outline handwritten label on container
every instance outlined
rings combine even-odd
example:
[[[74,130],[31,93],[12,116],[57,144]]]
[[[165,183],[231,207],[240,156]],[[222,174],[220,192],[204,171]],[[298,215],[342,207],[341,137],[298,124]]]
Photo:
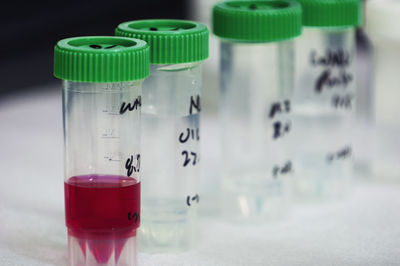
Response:
[[[199,131],[200,131],[198,127],[194,128],[189,127],[180,133],[178,137],[178,142],[182,144],[185,144],[190,141],[199,141],[200,139],[200,135]],[[199,158],[198,153],[193,151],[188,150],[184,150],[180,153],[183,157],[183,167],[185,167],[189,165],[195,165],[199,162]],[[200,95],[190,96],[189,115],[191,115],[195,112],[198,113],[201,111],[200,100]]]
[[[273,130],[273,134],[272,137],[274,140],[284,136],[285,135],[290,132],[291,128],[291,121],[287,119],[279,119],[279,115],[289,113],[291,110],[291,105],[290,100],[282,100],[284,101],[279,101],[272,103],[268,113],[269,118],[275,120],[272,125]]]
[[[192,197],[189,194],[186,198],[186,203],[188,207],[189,205],[189,207],[194,203],[198,204],[200,199],[199,195],[197,193],[196,195]]]
[[[327,159],[328,163],[331,163],[336,160],[343,160],[351,157],[352,151],[352,150],[351,146],[346,146],[336,152],[331,153],[327,155]]]
[[[140,221],[140,214],[139,214],[136,212],[129,212],[128,215],[128,220],[130,221],[134,221],[134,223],[136,223]]]
[[[132,155],[126,160],[125,167],[127,171],[127,176],[129,177],[134,173],[136,173],[140,171],[140,154],[137,154],[136,157],[136,163],[137,164],[133,165],[134,160],[134,156]]]
[[[200,140],[199,129],[200,128],[187,128],[186,131],[180,133],[179,137],[179,141],[180,143],[184,143],[191,139],[192,140],[200,141],[198,140]]]
[[[293,168],[292,163],[291,161],[287,161],[283,166],[279,166],[277,165],[273,167],[272,174],[273,178],[277,179],[279,175],[285,175],[293,172]]]
[[[131,103],[126,104],[126,102],[123,102],[120,108],[119,114],[120,112],[121,116],[123,114],[127,111],[139,110],[138,109],[140,106],[141,108],[141,96],[139,96]]]
[[[332,97],[330,103],[333,108],[348,110],[352,109],[352,103],[354,96],[352,92],[346,91],[348,87],[354,80],[354,75],[348,70],[352,63],[352,56],[350,52],[342,49],[329,49],[323,54],[319,54],[314,49],[310,54],[310,64],[314,67],[322,67],[323,69],[316,79],[315,82],[314,89],[315,93],[319,95],[325,91],[335,89],[337,92]],[[339,92],[336,88],[342,89]]]
[[[195,111],[200,112],[201,110],[200,99],[200,95],[195,95],[197,96],[191,96],[190,98],[190,102],[189,113],[190,115],[193,114],[194,110],[197,110]]]

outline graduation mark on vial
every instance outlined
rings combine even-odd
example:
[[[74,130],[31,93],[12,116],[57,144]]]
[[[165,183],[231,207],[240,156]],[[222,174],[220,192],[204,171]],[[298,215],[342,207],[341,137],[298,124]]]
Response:
[[[107,113],[109,115],[116,116],[114,115],[119,115],[119,111],[120,109],[119,105],[109,105],[105,107],[102,111],[103,113]]]
[[[111,90],[124,90],[125,88],[125,86],[123,82],[119,82],[121,83],[107,83],[105,84],[103,89],[108,91]]]
[[[338,160],[342,159],[343,160],[350,157],[352,152],[352,150],[351,146],[345,146],[345,147],[336,152],[328,154],[327,157],[327,161],[330,163],[334,161],[334,160]]]
[[[201,110],[200,99],[200,95],[196,95],[195,98],[196,96],[195,100],[193,96],[190,97],[190,103],[189,114],[192,114],[193,112],[193,108],[197,110],[197,112],[200,112]]]
[[[109,162],[121,162],[122,160],[122,153],[120,152],[107,152],[104,156],[103,158]]]
[[[181,153],[184,158],[183,167],[186,167],[191,161],[192,163],[192,165],[196,165],[196,164],[199,160],[197,153],[193,152],[189,152],[185,150]]]
[[[291,128],[291,121],[288,121],[284,123],[280,121],[277,121],[273,123],[273,139],[276,139],[282,137],[288,133],[290,132]]]
[[[186,203],[190,208],[191,204],[195,203],[199,203],[199,200],[200,198],[198,194],[197,194],[193,197],[192,198],[189,194],[186,199]]]
[[[128,103],[126,106],[126,102],[123,102],[120,109],[119,113],[122,115],[124,113],[129,110],[130,111],[137,110],[140,106],[141,108],[141,96],[138,96],[134,101],[133,103]]]
[[[119,139],[120,137],[119,131],[117,129],[113,128],[107,128],[103,129],[103,130],[101,134],[101,138],[106,139]]]
[[[187,128],[185,132],[181,132],[181,134],[179,136],[179,141],[180,143],[184,143],[188,141],[190,137],[193,140],[199,141],[200,140],[199,129],[200,128],[194,128],[196,129],[191,128]]]
[[[276,179],[280,173],[281,176],[282,175],[283,175],[293,172],[293,168],[292,163],[291,161],[287,161],[282,167],[280,166],[274,166],[272,173],[274,178]]]
[[[136,157],[136,165],[133,165],[134,158],[132,154],[126,161],[125,166],[125,167],[127,170],[127,176],[130,177],[134,171],[135,173],[140,171],[140,154],[137,154]]]
[[[140,221],[140,214],[136,213],[138,212],[131,213],[133,212],[129,212],[128,215],[128,219],[129,221],[134,220],[134,223],[138,223],[136,222]]]
[[[291,109],[290,104],[290,100],[285,100],[281,102],[274,102],[271,106],[269,114],[269,116],[272,120],[275,116],[276,115],[282,113],[289,113]]]

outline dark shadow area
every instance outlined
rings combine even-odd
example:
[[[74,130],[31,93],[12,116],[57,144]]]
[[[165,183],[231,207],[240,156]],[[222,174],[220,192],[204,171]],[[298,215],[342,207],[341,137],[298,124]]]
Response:
[[[17,1],[3,3],[0,12],[0,22],[2,26],[2,35],[0,45],[0,69],[2,84],[0,88],[0,99],[11,94],[23,92],[27,89],[39,89],[43,86],[49,88],[49,84],[57,82],[52,73],[53,63],[53,48],[58,40],[69,37],[88,35],[113,35],[115,27],[121,22],[138,19],[163,18],[185,19],[188,15],[188,1],[183,0],[163,1],[157,0],[135,1],[126,1],[118,0],[108,1],[102,0],[92,1],[84,1],[71,0],[67,1]]]

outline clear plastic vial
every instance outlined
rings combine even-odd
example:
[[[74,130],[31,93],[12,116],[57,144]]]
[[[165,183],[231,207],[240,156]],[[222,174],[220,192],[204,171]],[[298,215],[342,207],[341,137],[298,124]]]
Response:
[[[276,219],[286,212],[290,192],[290,185],[294,171],[292,157],[287,148],[287,140],[290,136],[293,125],[291,119],[291,98],[293,90],[294,66],[294,51],[293,38],[301,34],[301,9],[299,4],[291,1],[226,1],[216,4],[213,9],[213,31],[221,40],[220,64],[221,72],[221,91],[220,99],[222,154],[222,207],[224,215],[231,220],[246,220],[263,221]]]
[[[117,35],[141,38],[149,43],[151,54],[150,78],[143,83],[142,111],[142,148],[143,154],[142,167],[143,171],[142,194],[142,223],[139,234],[139,248],[144,251],[154,252],[186,249],[193,244],[194,238],[197,208],[200,198],[198,187],[200,155],[200,106],[202,77],[201,63],[208,57],[208,31],[205,25],[191,21],[175,20],[144,20],[121,23],[116,30]]]
[[[298,39],[296,52],[297,64],[296,87],[293,100],[293,113],[296,126],[294,133],[296,137],[294,146],[296,159],[296,182],[295,190],[299,199],[308,200],[316,200],[324,198],[339,198],[345,195],[349,188],[353,169],[352,158],[352,138],[355,131],[355,106],[356,102],[355,75],[355,26],[359,24],[360,0],[330,0],[326,1],[316,0],[301,0],[303,11],[303,35]]]
[[[63,102],[65,178],[64,182],[66,223],[68,231],[69,266],[81,265],[136,266],[136,231],[140,222],[140,116],[141,86],[143,81],[149,74],[149,48],[145,41],[119,37],[79,37],[60,40],[55,47],[54,75],[63,80]]]

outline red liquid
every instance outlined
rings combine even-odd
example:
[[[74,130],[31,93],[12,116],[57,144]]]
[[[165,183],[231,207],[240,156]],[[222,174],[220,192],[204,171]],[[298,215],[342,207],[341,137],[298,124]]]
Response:
[[[83,252],[86,256],[85,244],[88,244],[89,248],[99,263],[104,263],[108,261],[113,251],[115,251],[115,257],[117,261],[127,239],[132,236],[136,235],[136,230],[139,226],[140,220],[133,216],[134,213],[140,215],[140,184],[135,179],[123,176],[101,175],[86,175],[70,177],[64,184],[65,194],[65,203],[66,223],[69,233],[78,239]],[[110,244],[110,240],[114,241],[115,246]]]

